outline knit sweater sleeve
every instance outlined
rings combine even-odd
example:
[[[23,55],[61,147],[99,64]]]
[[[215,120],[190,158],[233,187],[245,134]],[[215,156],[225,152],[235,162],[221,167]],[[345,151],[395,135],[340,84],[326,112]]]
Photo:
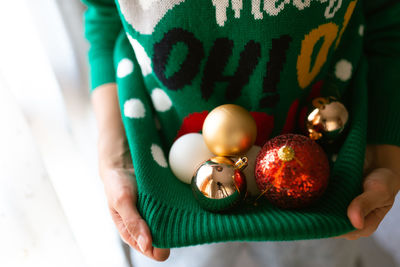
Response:
[[[103,84],[115,82],[115,70],[113,64],[113,52],[116,40],[122,28],[122,26],[116,5],[115,4],[114,0],[81,0],[87,6],[87,10],[84,16],[85,34],[90,46],[88,54],[90,70],[91,91]]]
[[[400,0],[366,0],[364,3],[366,17],[365,38],[365,53],[367,57],[369,67],[368,72],[368,92],[369,96],[368,117],[368,138],[367,142],[371,144],[390,144],[400,146]]]

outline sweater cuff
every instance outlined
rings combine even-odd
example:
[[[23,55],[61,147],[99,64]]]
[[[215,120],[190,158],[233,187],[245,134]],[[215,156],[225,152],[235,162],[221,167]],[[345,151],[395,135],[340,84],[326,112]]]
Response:
[[[382,57],[374,57],[370,58],[369,63],[368,83],[369,87],[368,129],[367,138],[367,143],[372,144],[388,144],[400,146],[400,78],[399,74],[400,68],[400,59],[396,59],[380,56]],[[391,66],[383,69],[382,66]]]
[[[116,81],[115,74],[115,70],[113,64],[113,59],[112,55],[109,56],[105,56],[93,58],[89,60],[90,64],[90,71],[91,79],[90,89],[92,93],[95,88],[96,88],[101,85],[108,83],[113,83]]]

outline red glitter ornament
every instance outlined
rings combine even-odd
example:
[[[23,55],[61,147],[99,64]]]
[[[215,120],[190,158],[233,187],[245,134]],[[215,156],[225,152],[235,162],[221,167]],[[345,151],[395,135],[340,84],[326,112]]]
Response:
[[[307,137],[302,135],[292,134],[284,134],[276,137],[268,141],[257,156],[255,170],[255,177],[257,185],[262,193],[270,202],[279,207],[284,208],[302,208],[309,205],[322,195],[328,185],[329,173],[329,163],[326,155],[322,148],[315,142]]]

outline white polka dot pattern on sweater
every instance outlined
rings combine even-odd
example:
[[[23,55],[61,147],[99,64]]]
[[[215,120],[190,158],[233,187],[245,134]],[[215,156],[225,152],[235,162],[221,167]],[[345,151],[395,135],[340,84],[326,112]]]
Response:
[[[151,98],[154,106],[157,111],[162,112],[168,111],[171,108],[172,104],[172,103],[169,97],[168,96],[162,89],[157,88],[153,90],[151,94]]]
[[[129,59],[128,58],[124,58],[118,63],[117,70],[117,77],[119,78],[123,78],[132,73],[134,68],[133,62]]]
[[[359,26],[359,35],[362,36],[364,35],[365,27],[363,24]]]
[[[138,99],[130,99],[124,102],[124,115],[129,118],[136,119],[145,117],[145,108],[143,102]]]
[[[164,168],[167,168],[168,166],[168,164],[164,155],[164,153],[161,147],[156,144],[152,144],[151,149],[151,153],[154,160],[158,165]]]
[[[335,67],[335,74],[338,79],[344,82],[349,80],[350,79],[352,75],[353,67],[351,63],[348,60],[344,59],[343,59],[338,62],[337,63]]]

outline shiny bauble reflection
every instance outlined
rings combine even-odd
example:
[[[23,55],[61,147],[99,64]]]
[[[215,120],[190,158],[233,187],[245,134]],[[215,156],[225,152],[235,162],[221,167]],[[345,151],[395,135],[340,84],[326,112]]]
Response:
[[[254,171],[255,169],[256,160],[257,156],[261,149],[261,147],[254,145],[245,155],[248,159],[248,165],[243,172],[246,178],[247,190],[248,195],[255,197],[259,195],[261,193],[256,184]]]
[[[247,165],[247,158],[241,158],[235,163],[227,157],[213,157],[202,164],[197,170],[193,176],[191,185],[195,197],[202,208],[214,212],[219,212],[229,210],[241,201],[246,196],[246,179],[242,171]]]
[[[211,111],[206,118],[203,125],[202,132],[205,142],[211,152],[218,156],[238,156],[242,155],[252,147],[255,142],[257,134],[257,127],[254,119],[247,110],[237,105],[229,104],[219,106]]]
[[[323,140],[329,142],[336,140],[341,134],[347,126],[349,119],[349,114],[345,106],[339,101],[332,97],[320,97],[313,100],[312,103],[314,108],[307,118],[307,128],[309,136],[312,140]]]

